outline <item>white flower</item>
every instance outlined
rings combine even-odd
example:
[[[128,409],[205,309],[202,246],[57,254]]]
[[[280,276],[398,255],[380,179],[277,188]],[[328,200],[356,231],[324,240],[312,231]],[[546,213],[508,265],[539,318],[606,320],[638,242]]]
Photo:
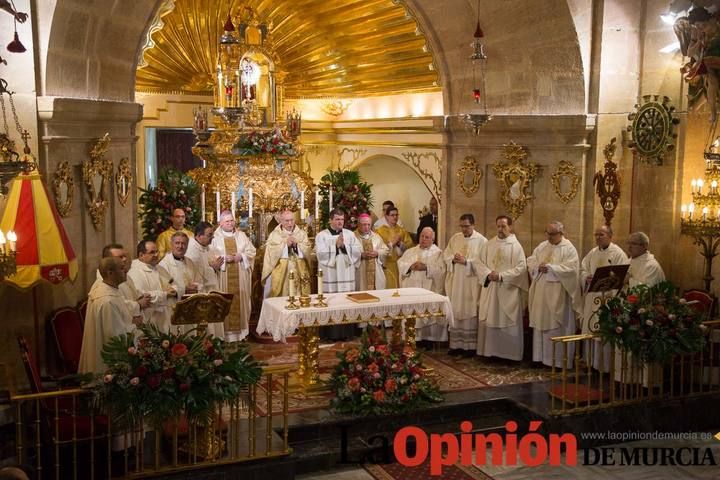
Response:
[[[216,367],[217,367],[223,364],[223,360],[221,359],[215,359],[213,362]]]
[[[685,298],[681,298],[677,301],[681,304],[683,304],[687,303],[687,300]]]
[[[233,381],[232,377],[226,375],[224,378],[229,382],[233,382]]]
[[[129,347],[128,350],[127,350],[130,355],[136,355],[136,348],[134,347]]]
[[[381,377],[380,373],[378,372],[377,372],[372,376],[377,379]]]
[[[668,317],[669,320],[674,320],[676,319],[676,315],[674,314],[669,314]]]
[[[399,383],[403,385],[406,383],[407,383],[407,378],[404,376],[399,379]]]
[[[363,368],[361,364],[357,364],[356,366],[356,370],[361,371]]]
[[[620,334],[621,333],[623,332],[623,328],[621,326],[617,326],[615,329],[616,333]]]
[[[639,308],[637,313],[639,314],[643,314],[646,313],[646,309],[644,308]]]
[[[371,346],[367,349],[371,352],[375,352],[375,347],[373,346]]]
[[[413,377],[414,380],[418,380],[420,377],[420,375],[416,373]]]
[[[170,344],[169,340],[163,340],[161,344],[162,348],[166,349],[169,348]]]
[[[360,390],[361,393],[365,393],[367,390],[363,387],[361,387]]]
[[[645,322],[647,326],[653,326],[654,324],[654,322],[652,320],[648,319],[649,320],[645,320],[647,321]]]
[[[703,330],[703,332],[707,331],[708,327],[706,325],[702,324],[699,325],[701,326],[699,326],[702,332]]]

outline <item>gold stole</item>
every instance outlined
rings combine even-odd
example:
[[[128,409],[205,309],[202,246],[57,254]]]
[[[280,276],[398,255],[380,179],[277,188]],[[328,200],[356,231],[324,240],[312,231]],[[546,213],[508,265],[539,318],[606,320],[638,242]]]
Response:
[[[243,329],[243,325],[247,323],[247,319],[241,319],[239,281],[239,270],[240,266],[237,262],[230,264],[226,264],[227,288],[228,292],[233,294],[233,298],[229,314],[226,319],[225,329],[229,331],[238,331]],[[237,255],[237,245],[234,237],[224,237],[225,255]]]
[[[269,297],[276,297],[283,296],[288,293],[289,288],[284,288],[288,283],[289,266],[292,262],[295,268],[293,269],[296,273],[295,285],[299,287],[297,291],[302,295],[310,295],[310,286],[309,282],[304,283],[300,280],[304,277],[309,278],[309,269],[305,260],[298,257],[293,253],[289,253],[289,258],[281,258],[273,269],[270,277],[271,287]]]
[[[366,263],[366,284],[368,290],[375,290],[376,288],[375,282],[376,276],[375,277],[376,269],[376,262],[374,258],[371,258],[362,260]],[[367,239],[361,239],[364,252],[370,252],[374,251],[372,240],[372,236]]]

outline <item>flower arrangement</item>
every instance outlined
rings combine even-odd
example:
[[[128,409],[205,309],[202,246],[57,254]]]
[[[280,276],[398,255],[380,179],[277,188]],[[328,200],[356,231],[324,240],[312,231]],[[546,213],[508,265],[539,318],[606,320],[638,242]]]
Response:
[[[141,190],[139,201],[141,208],[140,214],[143,233],[143,238],[154,239],[171,225],[170,217],[174,209],[181,208],[186,211],[186,226],[193,226],[199,222],[201,214],[200,210],[199,189],[196,183],[187,175],[175,169],[168,169],[161,172],[156,186]]]
[[[670,282],[664,282],[652,287],[640,285],[630,289],[628,293],[611,298],[599,311],[599,333],[605,342],[617,348],[624,348],[642,361],[666,363],[673,355],[694,353],[703,349],[705,342],[704,333],[706,329],[701,323],[701,317],[698,312],[682,298],[677,295],[677,288]]]
[[[439,402],[443,399],[438,389],[429,379],[417,353],[408,347],[400,344],[395,351],[388,344],[383,331],[369,325],[363,333],[360,347],[352,347],[345,351],[337,353],[340,360],[331,377],[330,384],[336,396],[333,400],[333,406],[338,412],[365,415],[375,415],[407,411],[434,402]]]
[[[261,365],[250,355],[246,344],[236,344],[231,352],[222,339],[210,336],[195,336],[193,332],[176,334],[160,332],[154,324],[143,324],[134,333],[113,337],[104,345],[101,355],[107,366],[107,370],[95,384],[95,398],[99,406],[107,411],[113,422],[123,428],[130,428],[146,418],[154,425],[160,425],[164,421],[184,414],[188,420],[206,426],[220,403],[236,400],[244,386],[258,382],[261,375]]]
[[[320,205],[322,216],[322,228],[327,228],[329,224],[329,192],[332,187],[333,194],[333,208],[340,208],[346,213],[345,228],[353,230],[357,227],[358,216],[362,213],[368,213],[373,205],[372,200],[371,185],[364,182],[357,171],[349,170],[339,170],[335,171],[328,171],[321,179],[319,190],[321,197]]]
[[[267,132],[255,130],[246,135],[242,136],[237,145],[239,155],[253,155],[264,154],[283,155],[290,156],[295,155],[295,151],[293,143],[288,141],[282,131],[278,128]]]

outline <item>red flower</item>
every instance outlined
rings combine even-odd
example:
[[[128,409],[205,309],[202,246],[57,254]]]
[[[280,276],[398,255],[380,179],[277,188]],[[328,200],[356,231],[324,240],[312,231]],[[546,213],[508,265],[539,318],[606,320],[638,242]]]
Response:
[[[389,393],[393,393],[397,388],[397,384],[395,380],[393,379],[387,379],[385,382],[385,390]]]
[[[178,357],[182,357],[188,354],[188,349],[186,345],[182,343],[175,343],[177,344],[173,345],[171,351],[173,356]]]
[[[638,300],[638,296],[633,294],[629,295],[628,294],[627,301],[632,304],[633,304],[637,302]]]
[[[190,386],[188,383],[181,383],[179,386],[180,391],[183,393],[187,392],[189,390]]]
[[[385,393],[381,390],[377,390],[373,393],[373,397],[376,402],[381,403],[384,401],[385,397]]]
[[[354,348],[349,350],[345,353],[345,357],[348,362],[354,362],[358,359],[359,355],[359,351]]]
[[[352,377],[348,382],[348,386],[351,391],[355,392],[359,390],[360,388],[360,380],[356,377]]]
[[[367,369],[370,373],[374,373],[378,372],[379,368],[377,364],[374,362],[369,365],[368,365]]]
[[[165,369],[162,373],[162,377],[166,379],[171,378],[174,376],[175,372],[174,368],[167,368],[169,369]]]
[[[148,385],[152,390],[156,390],[160,385],[161,381],[161,377],[158,375],[153,375],[149,377],[148,381]]]
[[[138,366],[135,372],[136,376],[142,377],[143,376],[147,375],[148,371],[147,367],[143,365],[139,365],[141,366]]]

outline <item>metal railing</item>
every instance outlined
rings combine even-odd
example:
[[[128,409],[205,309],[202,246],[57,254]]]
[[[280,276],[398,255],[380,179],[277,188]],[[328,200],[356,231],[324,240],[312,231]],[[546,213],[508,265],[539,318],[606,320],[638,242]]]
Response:
[[[707,342],[703,350],[694,354],[676,355],[666,364],[640,362],[628,351],[611,347],[602,343],[599,336],[591,334],[561,336],[552,338],[553,363],[549,391],[551,399],[550,415],[559,415],[579,413],[662,398],[676,398],[720,392],[720,320],[703,322],[707,330]]]
[[[77,479],[129,478],[201,468],[211,465],[230,464],[263,458],[283,456],[291,453],[288,443],[288,387],[290,366],[276,367],[264,367],[260,382],[250,386],[231,402],[218,406],[208,427],[190,423],[183,417],[168,420],[160,427],[153,428],[143,423],[128,431],[118,431],[107,416],[93,408],[91,391],[79,388],[32,394],[10,394],[16,418],[16,461],[34,468],[36,478]],[[259,407],[259,399],[267,402],[263,412]]]

